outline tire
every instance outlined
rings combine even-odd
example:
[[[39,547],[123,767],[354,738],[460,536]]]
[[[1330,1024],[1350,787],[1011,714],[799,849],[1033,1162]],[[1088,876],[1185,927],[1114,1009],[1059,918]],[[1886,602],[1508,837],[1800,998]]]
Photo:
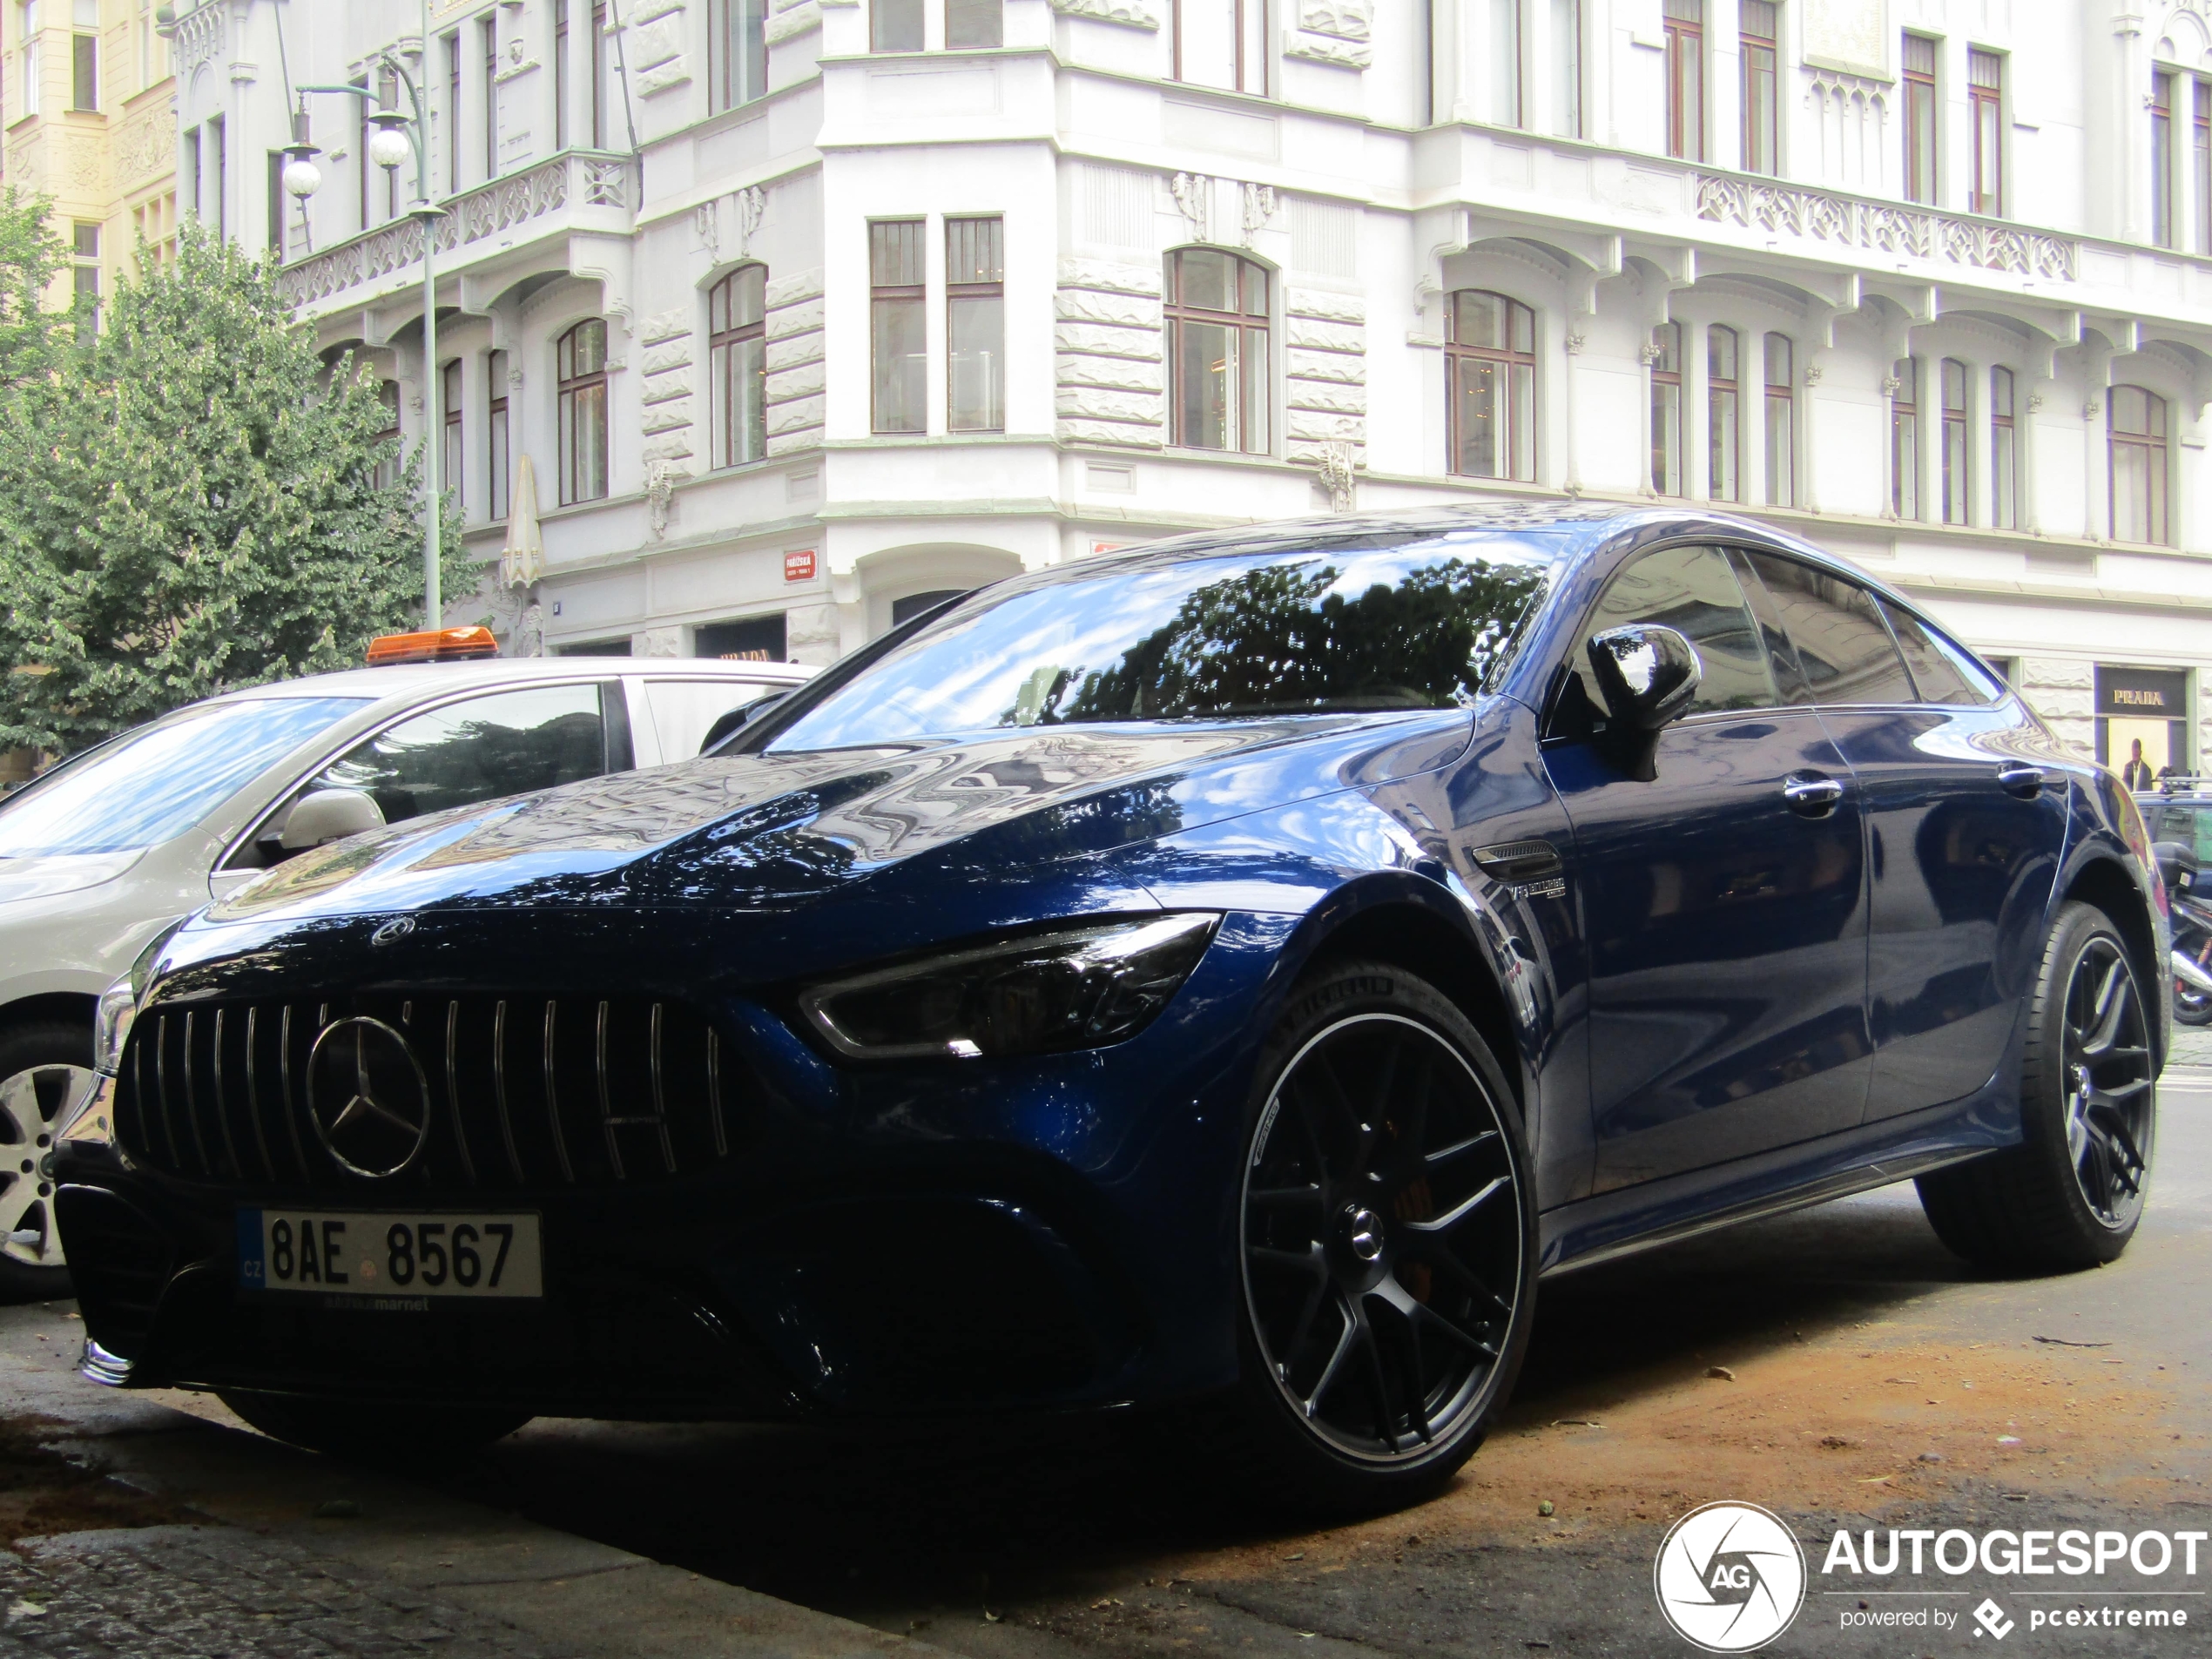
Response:
[[[2122,937],[2102,912],[2082,902],[2064,904],[2049,934],[2031,1007],[2020,1084],[2022,1139],[2019,1145],[1920,1177],[1917,1184],[1927,1218],[1947,1247],[1977,1264],[2000,1272],[2048,1272],[2088,1268],[2114,1260],[2124,1251],[2140,1221],[2155,1150],[2156,1087],[2148,1003]]]
[[[2177,984],[2175,990],[2173,1013],[2176,1023],[2195,1028],[2212,1025],[2212,994],[2185,990]]]
[[[1358,961],[1325,968],[1297,989],[1262,1053],[1248,1109],[1238,1192],[1239,1385],[1214,1411],[1211,1454],[1238,1490],[1278,1509],[1327,1517],[1395,1509],[1434,1495],[1475,1451],[1507,1396],[1524,1358],[1535,1303],[1536,1229],[1524,1126],[1498,1060],[1465,1015],[1434,988],[1394,967]]]
[[[52,1210],[51,1186],[37,1167],[51,1147],[58,1120],[93,1083],[91,1028],[61,1020],[40,1020],[0,1028],[0,1301],[17,1302],[67,1298],[73,1291]]]
[[[224,1404],[252,1426],[279,1440],[354,1463],[407,1466],[445,1464],[475,1453],[531,1421],[530,1413],[488,1408],[437,1408],[233,1390],[216,1391]]]

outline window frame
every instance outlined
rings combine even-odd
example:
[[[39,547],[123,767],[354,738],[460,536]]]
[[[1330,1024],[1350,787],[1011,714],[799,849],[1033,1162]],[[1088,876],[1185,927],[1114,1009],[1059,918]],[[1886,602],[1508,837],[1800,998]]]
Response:
[[[948,432],[1002,432],[1006,430],[1004,296],[1005,223],[1003,214],[947,214],[942,221],[945,257],[946,421]],[[966,426],[954,420],[958,407],[954,385],[954,362],[958,334],[954,324],[961,301],[994,299],[999,302],[998,332],[991,402],[996,412],[996,421]],[[955,226],[992,225],[995,276],[991,280],[955,280]]]
[[[1897,388],[1890,395],[1891,430],[1891,515],[1902,521],[1918,522],[1922,516],[1919,421],[1920,409],[1919,357],[1909,355],[1893,364],[1892,377]]]
[[[444,137],[448,194],[457,193],[462,187],[462,145],[460,140],[462,94],[462,54],[461,31],[456,28],[441,37],[446,61],[446,84],[447,109]],[[556,0],[556,6],[564,8],[568,0]]]
[[[1962,360],[1946,356],[1939,361],[1939,473],[1942,493],[1942,523],[1962,526],[1972,523],[1972,493],[1973,482],[1968,433],[1970,369]],[[1958,401],[1952,399],[1955,382]]]
[[[581,319],[555,338],[556,437],[558,505],[566,507],[608,498],[610,489],[610,461],[606,322],[603,316]],[[580,443],[588,428],[577,412],[588,402],[596,403],[597,489],[587,494],[578,463],[584,456]],[[597,330],[599,361],[593,368],[578,370],[575,368],[586,332]],[[597,399],[588,398],[596,390]]]
[[[512,458],[508,351],[496,347],[485,354],[486,402],[487,518],[495,523],[508,519],[511,509]]]
[[[2107,487],[2108,532],[2113,541],[2125,545],[2171,546],[2171,451],[2174,435],[2171,401],[2146,387],[2121,383],[2109,388],[2105,397],[2107,439]],[[2150,535],[2142,538],[2122,538],[2120,533],[2120,471],[2122,449],[2140,451],[2144,456],[2143,475],[2146,489],[2141,515]],[[2145,401],[2145,433],[2122,433],[2118,427],[2120,393],[2138,393]]]
[[[1742,504],[1743,494],[1742,431],[1743,333],[1726,323],[1711,323],[1706,327],[1707,477],[1709,500]],[[1733,354],[1732,372],[1725,376],[1716,371],[1716,347],[1724,338]],[[1729,474],[1724,489],[1722,471],[1724,462]]]
[[[1970,46],[1967,53],[1970,159],[1968,211],[1988,217],[2004,216],[2004,141],[2006,131],[2004,93],[2004,55],[1981,48]],[[1981,78],[1986,67],[1991,78]]]
[[[441,482],[443,490],[449,493],[457,508],[465,511],[465,375],[462,359],[457,356],[440,365],[439,377],[443,474]]]
[[[2151,239],[2157,246],[2173,248],[2177,241],[2175,207],[2173,136],[2173,102],[2178,72],[2169,67],[2154,66],[2151,93],[2147,106],[2151,129]]]
[[[378,376],[377,396],[388,415],[388,423],[372,435],[372,442],[380,447],[389,442],[395,446],[389,455],[376,462],[372,475],[373,485],[380,489],[389,487],[397,482],[403,457],[404,447],[401,390],[397,381]]]
[[[1778,331],[1767,331],[1761,338],[1763,395],[1762,423],[1764,471],[1763,488],[1766,506],[1789,507],[1795,506],[1795,445],[1797,423],[1795,401],[1796,343],[1791,337]],[[1776,381],[1775,354],[1778,344],[1783,356],[1782,380]]]
[[[1777,0],[1739,0],[1739,52],[1741,66],[1742,167],[1744,172],[1775,177],[1780,175],[1779,62],[1779,18]],[[1757,96],[1763,78],[1764,99]],[[1764,7],[1764,19],[1753,9]]]
[[[928,427],[927,365],[927,218],[921,216],[868,220],[871,347],[871,432],[883,436],[926,434]],[[879,355],[883,341],[881,325],[891,306],[913,308],[921,340],[922,385],[913,411],[914,425],[885,426],[886,369]],[[884,272],[876,257],[883,245],[880,233],[894,226],[911,227],[914,242],[914,281],[887,283],[878,280]]]
[[[960,0],[944,0],[942,17],[945,49],[949,51],[994,50],[1004,45],[1004,0],[983,0],[974,8],[978,14],[987,10],[995,25],[990,39],[957,40],[954,38],[954,9]]]
[[[99,110],[99,37],[97,32],[73,31],[71,35],[71,110],[74,112],[97,113]]]
[[[1501,482],[1534,483],[1539,465],[1538,440],[1541,428],[1537,314],[1534,307],[1497,289],[1459,288],[1446,295],[1447,470],[1453,477],[1486,478]],[[1487,474],[1466,471],[1461,467],[1466,434],[1462,430],[1461,366],[1472,361],[1492,364],[1501,387],[1496,407],[1504,412],[1498,448],[1506,462],[1505,469]],[[1461,294],[1481,294],[1499,301],[1505,308],[1505,347],[1487,347],[1460,341],[1457,337],[1459,299]],[[1525,372],[1527,387],[1527,433],[1522,435],[1515,412],[1517,372]],[[1512,347],[1516,316],[1527,319],[1530,345],[1526,352]]]
[[[477,19],[481,77],[482,120],[483,181],[487,182],[498,177],[497,145],[498,142],[497,84],[498,62],[496,11],[485,14]]]
[[[1170,446],[1221,454],[1272,455],[1273,451],[1275,372],[1272,314],[1277,292],[1274,272],[1255,260],[1224,248],[1183,246],[1166,253],[1163,312]],[[1237,328],[1238,361],[1236,371],[1238,430],[1236,444],[1219,448],[1193,442],[1185,430],[1181,383],[1182,328],[1190,325]],[[1244,295],[1247,272],[1258,273],[1264,298],[1260,310],[1221,311],[1183,300],[1182,266],[1183,256],[1194,253],[1219,254],[1233,262],[1238,294]],[[1258,337],[1265,401],[1257,410],[1248,390],[1252,375],[1251,353],[1254,336]]]
[[[708,21],[708,49],[710,114],[738,108],[763,98],[766,91],[765,0],[711,0]]]
[[[707,289],[708,324],[708,378],[711,389],[711,470],[752,464],[766,460],[765,398],[765,333],[767,266],[760,261],[748,261],[727,271]],[[760,368],[753,377],[749,396],[738,396],[732,365],[745,345],[757,341],[760,348]],[[732,323],[739,285],[758,272],[762,292],[758,318],[747,323]],[[732,409],[743,403],[745,444],[737,443],[739,434]],[[741,448],[756,448],[757,453],[743,455],[733,452]]]
[[[1902,37],[1899,68],[1904,147],[1902,191],[1905,200],[1922,205],[1935,206],[1939,192],[1940,102],[1938,73],[1939,56],[1936,39],[1906,30]],[[1916,46],[1925,50],[1926,68],[1916,67]]]
[[[1655,496],[1676,499],[1683,497],[1683,324],[1671,320],[1659,324],[1654,330],[1650,361],[1651,484]],[[1662,393],[1671,405],[1671,418],[1664,442],[1660,435]],[[1671,361],[1673,368],[1662,367]]]
[[[1271,25],[1271,0],[1227,0],[1233,12],[1231,71],[1231,85],[1215,89],[1264,98],[1271,96],[1269,30]],[[1185,7],[1195,0],[1170,0],[1170,78],[1177,84],[1211,87],[1212,83],[1188,80],[1184,58]]]
[[[927,44],[927,0],[869,0],[869,51],[877,54],[897,54],[925,51]],[[913,44],[888,44],[889,24],[894,21],[902,24],[911,20]]]
[[[1705,23],[1703,0],[1662,0],[1667,122],[1667,153],[1670,158],[1701,163],[1706,159],[1704,136],[1708,103],[1705,57]],[[1688,107],[1693,91],[1696,107],[1693,112]]]
[[[2018,489],[2019,441],[2017,418],[2017,377],[2010,368],[1997,364],[1989,369],[1991,528],[2005,529],[2018,529]]]

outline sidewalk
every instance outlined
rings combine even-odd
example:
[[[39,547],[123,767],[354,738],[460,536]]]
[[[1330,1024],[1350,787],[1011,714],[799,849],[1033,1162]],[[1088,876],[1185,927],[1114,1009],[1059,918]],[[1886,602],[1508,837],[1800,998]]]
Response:
[[[2192,1028],[2177,1024],[2175,1028],[2174,1043],[2168,1063],[2175,1067],[2212,1067],[2212,1028]]]
[[[233,1426],[213,1400],[168,1396],[187,1409],[85,1384],[72,1372],[83,1327],[62,1303],[0,1309],[0,1418],[13,1447],[3,1509],[14,1552],[0,1551],[0,1656],[67,1654],[72,1659],[323,1659],[323,1656],[428,1656],[463,1659],[931,1659],[927,1646],[277,1444]],[[65,1515],[74,1529],[50,1533],[44,1517]]]

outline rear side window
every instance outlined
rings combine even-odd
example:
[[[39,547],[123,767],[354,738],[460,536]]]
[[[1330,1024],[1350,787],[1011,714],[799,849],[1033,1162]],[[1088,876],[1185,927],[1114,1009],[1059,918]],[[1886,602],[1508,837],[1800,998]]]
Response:
[[[599,685],[586,684],[529,687],[457,701],[401,721],[360,745],[314,779],[307,789],[349,788],[365,791],[375,800],[387,823],[598,776],[607,770],[607,730]]]
[[[698,755],[708,733],[724,715],[786,686],[723,678],[696,680],[651,680],[646,683],[646,698],[658,739],[663,763],[691,759]]]
[[[1998,702],[2004,694],[1986,673],[1958,647],[1925,626],[1916,616],[1883,600],[1881,605],[1924,703],[1975,705]]]
[[[1907,704],[1916,700],[1915,691],[1896,645],[1871,593],[1847,579],[1773,554],[1754,551],[1748,556],[1794,644],[1815,702],[1828,705]]]
[[[1775,707],[1779,702],[1764,643],[1726,556],[1710,545],[1662,549],[1634,560],[1613,577],[1584,630],[1583,641],[1610,628],[1637,623],[1665,625],[1684,635],[1696,646],[1704,672],[1690,712]],[[1590,672],[1586,650],[1578,649],[1573,666],[1592,709],[1606,706]]]

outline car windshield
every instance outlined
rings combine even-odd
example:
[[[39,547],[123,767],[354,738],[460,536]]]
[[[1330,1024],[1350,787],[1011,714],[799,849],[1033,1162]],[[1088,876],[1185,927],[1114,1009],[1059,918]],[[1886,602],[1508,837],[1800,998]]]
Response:
[[[1468,704],[1500,664],[1548,584],[1553,550],[1539,538],[1502,537],[1492,532],[1310,550],[1217,555],[1165,564],[1116,563],[1091,575],[1010,583],[978,597],[903,641],[806,711],[769,744],[771,752],[833,748],[996,728],[1443,707]]]
[[[183,832],[283,755],[368,704],[358,697],[262,698],[194,705],[138,727],[19,792],[0,807],[0,858],[98,853],[137,850],[170,840]]]

